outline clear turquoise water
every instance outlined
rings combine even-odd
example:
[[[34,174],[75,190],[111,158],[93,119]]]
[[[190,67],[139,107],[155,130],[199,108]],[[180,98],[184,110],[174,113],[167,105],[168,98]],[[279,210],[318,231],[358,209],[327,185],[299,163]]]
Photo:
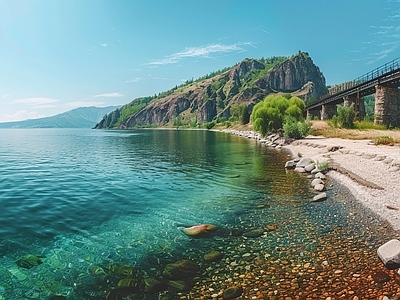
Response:
[[[284,164],[288,157],[285,152],[267,148],[254,141],[219,132],[170,130],[101,131],[76,129],[20,129],[16,130],[0,130],[0,299],[46,299],[58,293],[70,299],[104,299],[98,296],[111,286],[99,283],[89,271],[90,267],[117,264],[129,264],[154,277],[159,276],[166,262],[184,258],[198,258],[211,244],[223,247],[232,229],[258,228],[279,222],[285,239],[278,239],[281,246],[297,244],[302,254],[313,251],[319,246],[314,242],[304,243],[305,240],[316,241],[319,236],[328,234],[338,227],[346,227],[346,214],[341,205],[331,204],[326,212],[326,206],[310,206],[308,200],[312,196],[307,179],[296,173],[285,171]],[[181,227],[211,222],[221,228],[212,239],[194,240],[181,233]],[[43,255],[43,264],[27,269],[18,267],[14,261],[27,254]],[[352,236],[358,232],[355,226],[340,234]],[[146,295],[147,299],[159,299],[155,296]],[[307,228],[298,227],[297,222]]]

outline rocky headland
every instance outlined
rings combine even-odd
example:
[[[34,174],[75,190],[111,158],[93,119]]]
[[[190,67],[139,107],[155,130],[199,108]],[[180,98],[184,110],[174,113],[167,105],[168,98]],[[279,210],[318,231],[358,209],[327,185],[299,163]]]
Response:
[[[246,59],[223,72],[214,76],[178,87],[165,96],[150,97],[146,103],[139,99],[135,100],[108,114],[94,128],[103,129],[113,128],[126,129],[138,127],[151,127],[196,126],[221,118],[229,119],[232,115],[232,105],[239,104],[245,105],[249,115],[255,104],[261,101],[268,95],[274,93],[290,93],[303,99],[315,99],[328,93],[325,83],[325,78],[319,68],[314,63],[309,55],[303,51],[287,59],[277,57],[268,59],[268,63],[253,59]],[[138,108],[130,112],[134,107]]]

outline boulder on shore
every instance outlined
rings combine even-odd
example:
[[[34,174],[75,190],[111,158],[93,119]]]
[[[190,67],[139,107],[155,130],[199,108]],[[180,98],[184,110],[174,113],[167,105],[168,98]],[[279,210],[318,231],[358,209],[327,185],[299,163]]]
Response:
[[[391,270],[396,269],[400,267],[400,241],[396,239],[392,239],[378,248],[377,252],[378,256],[387,268]]]
[[[312,202],[318,202],[323,201],[327,199],[327,195],[324,191],[323,193],[321,193],[313,197]]]

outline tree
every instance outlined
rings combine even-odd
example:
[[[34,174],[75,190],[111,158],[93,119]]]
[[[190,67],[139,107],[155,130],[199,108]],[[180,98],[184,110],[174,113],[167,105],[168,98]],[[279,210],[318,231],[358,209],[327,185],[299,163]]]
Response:
[[[294,118],[294,120],[298,121],[302,120],[302,115],[305,107],[304,103],[300,98],[296,97],[292,97],[277,95],[271,95],[266,97],[263,101],[258,103],[254,106],[252,114],[251,119],[254,125],[254,129],[264,135],[271,131],[276,130],[282,128],[286,116],[292,117],[291,122]]]

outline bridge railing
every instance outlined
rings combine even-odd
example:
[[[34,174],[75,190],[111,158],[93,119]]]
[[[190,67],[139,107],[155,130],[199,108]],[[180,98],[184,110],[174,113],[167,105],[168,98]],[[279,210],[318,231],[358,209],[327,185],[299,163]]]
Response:
[[[364,83],[372,81],[384,75],[395,71],[400,69],[400,57],[399,57],[361,76],[351,81],[346,82],[342,84],[337,85],[330,89],[328,94],[321,97],[316,103],[318,103],[334,95],[345,91],[351,89]]]

